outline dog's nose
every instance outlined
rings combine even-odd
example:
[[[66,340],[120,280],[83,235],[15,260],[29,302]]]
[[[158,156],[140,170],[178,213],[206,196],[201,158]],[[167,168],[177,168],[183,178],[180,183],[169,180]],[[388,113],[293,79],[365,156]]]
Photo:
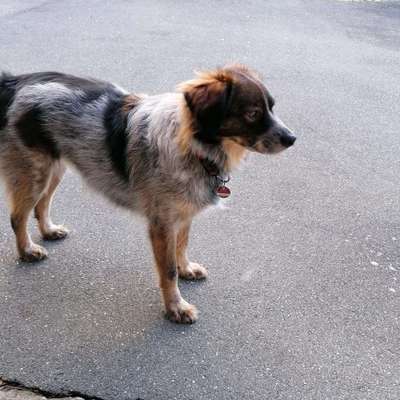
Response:
[[[282,145],[288,148],[294,144],[296,140],[296,136],[292,135],[293,134],[284,134],[280,137],[280,141]]]

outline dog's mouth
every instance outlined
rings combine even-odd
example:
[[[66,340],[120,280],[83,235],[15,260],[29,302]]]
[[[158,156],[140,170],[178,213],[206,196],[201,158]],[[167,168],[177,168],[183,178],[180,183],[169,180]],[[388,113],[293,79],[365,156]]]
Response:
[[[260,140],[253,146],[249,148],[252,151],[262,154],[276,154],[281,152],[287,149],[293,145],[296,141],[296,137],[291,133],[284,136],[275,132],[273,135],[269,135],[265,137]]]
[[[259,142],[254,146],[249,148],[250,151],[265,155],[268,155],[277,154],[281,152],[286,149],[286,148],[278,143],[273,143],[269,141],[262,141],[264,142]]]

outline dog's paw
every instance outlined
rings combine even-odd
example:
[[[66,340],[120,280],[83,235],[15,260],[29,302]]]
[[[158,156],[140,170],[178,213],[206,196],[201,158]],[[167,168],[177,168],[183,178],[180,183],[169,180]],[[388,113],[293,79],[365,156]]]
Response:
[[[55,225],[52,229],[47,231],[43,233],[43,239],[50,241],[63,239],[64,238],[68,235],[69,231],[68,229],[63,226],[59,225]]]
[[[178,267],[179,277],[183,279],[190,280],[199,280],[207,278],[208,274],[207,270],[206,268],[199,264],[190,262],[185,268]]]
[[[188,303],[183,299],[178,303],[170,304],[166,311],[166,317],[170,320],[177,323],[184,324],[193,324],[197,320],[198,316],[198,312],[195,306]]]
[[[35,262],[40,261],[46,258],[47,258],[48,254],[47,250],[41,246],[34,244],[31,245],[31,246],[27,248],[20,252],[20,257],[23,261],[30,262]]]

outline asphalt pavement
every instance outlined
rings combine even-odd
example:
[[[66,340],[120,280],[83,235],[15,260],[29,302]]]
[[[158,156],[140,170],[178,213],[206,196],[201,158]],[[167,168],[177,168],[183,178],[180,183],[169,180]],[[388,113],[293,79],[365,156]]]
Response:
[[[92,0],[78,1],[0,0],[0,68],[16,73],[55,70],[107,79],[135,92],[155,93],[173,90],[178,82],[192,77],[192,70],[217,66],[236,60],[258,69],[276,99],[276,112],[299,135],[295,146],[275,158],[252,154],[230,182],[232,194],[224,210],[210,210],[199,216],[193,229],[190,258],[209,267],[209,279],[201,283],[180,283],[185,298],[199,308],[200,320],[192,326],[175,325],[164,319],[151,252],[143,220],[114,207],[84,186],[77,174],[70,171],[57,193],[53,213],[56,222],[67,224],[72,234],[64,241],[48,245],[50,259],[32,266],[18,261],[2,188],[0,208],[0,378],[55,394],[77,393],[109,400],[230,400],[234,399],[303,400],[400,400],[400,3],[323,0],[239,1],[108,1]],[[32,220],[33,237],[40,241],[37,230]]]

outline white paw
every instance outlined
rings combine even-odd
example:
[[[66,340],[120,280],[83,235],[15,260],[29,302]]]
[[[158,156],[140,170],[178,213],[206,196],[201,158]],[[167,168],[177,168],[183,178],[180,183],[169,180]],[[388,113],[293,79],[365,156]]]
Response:
[[[39,261],[45,259],[48,255],[48,253],[46,249],[41,246],[35,244],[31,244],[28,248],[23,249],[20,253],[20,256],[23,261],[30,262],[34,262]]]
[[[68,234],[69,233],[68,229],[61,225],[53,225],[51,229],[43,233],[42,237],[46,240],[57,240],[65,238]]]
[[[168,319],[174,322],[182,324],[192,324],[197,320],[198,316],[198,312],[196,307],[186,302],[185,300],[181,299],[180,303],[170,303],[166,310],[166,315]]]
[[[179,275],[180,278],[188,280],[196,280],[205,279],[208,275],[207,269],[201,265],[197,263],[190,262],[185,268],[178,267]]]

